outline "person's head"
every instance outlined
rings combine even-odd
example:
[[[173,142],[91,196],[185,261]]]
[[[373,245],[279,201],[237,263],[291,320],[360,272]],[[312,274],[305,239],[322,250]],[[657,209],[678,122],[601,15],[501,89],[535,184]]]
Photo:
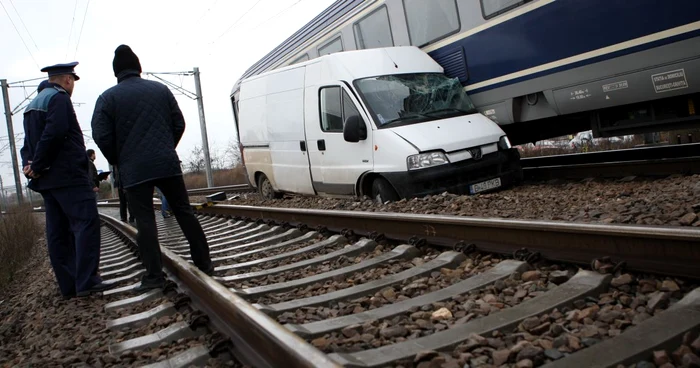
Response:
[[[58,64],[41,69],[42,72],[47,72],[49,77],[48,81],[59,85],[71,96],[74,89],[75,82],[81,78],[74,72],[74,68],[78,65],[78,62],[71,62],[73,63],[62,64]]]
[[[61,75],[49,77],[49,82],[54,83],[59,85],[71,96],[74,89],[76,79],[75,79],[73,75],[67,74],[65,75]]]
[[[89,149],[85,152],[87,152],[87,156],[92,160],[94,161],[96,157],[95,151],[93,149]]]
[[[120,73],[128,70],[137,72],[140,74],[142,71],[141,65],[139,59],[136,54],[132,51],[130,47],[126,45],[119,45],[115,50],[115,55],[113,61],[113,69],[115,77],[118,77]]]
[[[49,86],[49,80],[47,79],[48,80],[43,80],[39,85],[37,89],[37,92],[40,92]]]

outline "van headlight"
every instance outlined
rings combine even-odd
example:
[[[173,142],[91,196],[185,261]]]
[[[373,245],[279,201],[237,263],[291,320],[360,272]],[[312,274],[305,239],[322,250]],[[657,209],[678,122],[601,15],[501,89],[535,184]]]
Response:
[[[499,140],[498,145],[499,149],[503,150],[507,150],[512,148],[511,144],[507,136],[502,136]]]
[[[409,156],[407,158],[407,166],[408,170],[414,170],[431,167],[437,166],[450,163],[447,157],[443,152],[430,152]]]

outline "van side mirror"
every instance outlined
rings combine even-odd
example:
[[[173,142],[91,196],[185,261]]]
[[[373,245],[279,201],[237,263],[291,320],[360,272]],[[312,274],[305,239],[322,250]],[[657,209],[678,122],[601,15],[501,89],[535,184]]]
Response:
[[[344,125],[343,130],[344,141],[355,143],[367,139],[367,129],[365,123],[358,115],[354,115],[347,118]]]

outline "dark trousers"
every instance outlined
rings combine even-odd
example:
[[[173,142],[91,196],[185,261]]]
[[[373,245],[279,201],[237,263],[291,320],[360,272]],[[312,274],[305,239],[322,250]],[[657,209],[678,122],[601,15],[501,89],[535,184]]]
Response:
[[[127,221],[128,201],[125,190],[123,188],[119,187],[118,188],[118,195],[120,206],[120,217],[122,221]],[[129,212],[131,216],[128,220],[132,220],[134,217],[130,210]]]
[[[49,256],[61,293],[66,296],[87,290],[102,282],[98,274],[100,255],[100,225],[94,193],[89,186],[83,187],[72,187],[53,189],[41,192],[46,210],[46,230]]]
[[[182,176],[157,179],[131,187],[125,189],[129,203],[129,207],[136,220],[138,232],[137,241],[142,261],[147,272],[142,278],[142,283],[151,285],[160,284],[165,280],[162,270],[162,263],[153,203],[154,188],[157,186],[165,196],[176,219],[189,244],[193,263],[202,271],[209,271],[212,267],[208,244],[202,228],[195,216],[189,200]]]

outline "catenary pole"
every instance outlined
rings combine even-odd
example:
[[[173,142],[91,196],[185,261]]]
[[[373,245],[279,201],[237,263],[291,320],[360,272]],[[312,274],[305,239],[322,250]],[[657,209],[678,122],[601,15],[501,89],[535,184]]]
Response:
[[[213,179],[207,134],[205,117],[203,103],[203,98],[201,88],[200,75],[198,67],[193,67],[195,83],[195,89],[199,115],[202,140],[202,147],[204,155],[206,173],[207,185],[209,188],[213,187]]]
[[[10,146],[13,168],[16,190],[18,205],[23,204],[23,189],[20,181],[19,166],[16,149],[14,131],[12,121],[12,111],[10,107],[8,88],[9,87],[6,79],[1,79],[0,84],[2,91],[7,124],[8,136],[10,142]]]

